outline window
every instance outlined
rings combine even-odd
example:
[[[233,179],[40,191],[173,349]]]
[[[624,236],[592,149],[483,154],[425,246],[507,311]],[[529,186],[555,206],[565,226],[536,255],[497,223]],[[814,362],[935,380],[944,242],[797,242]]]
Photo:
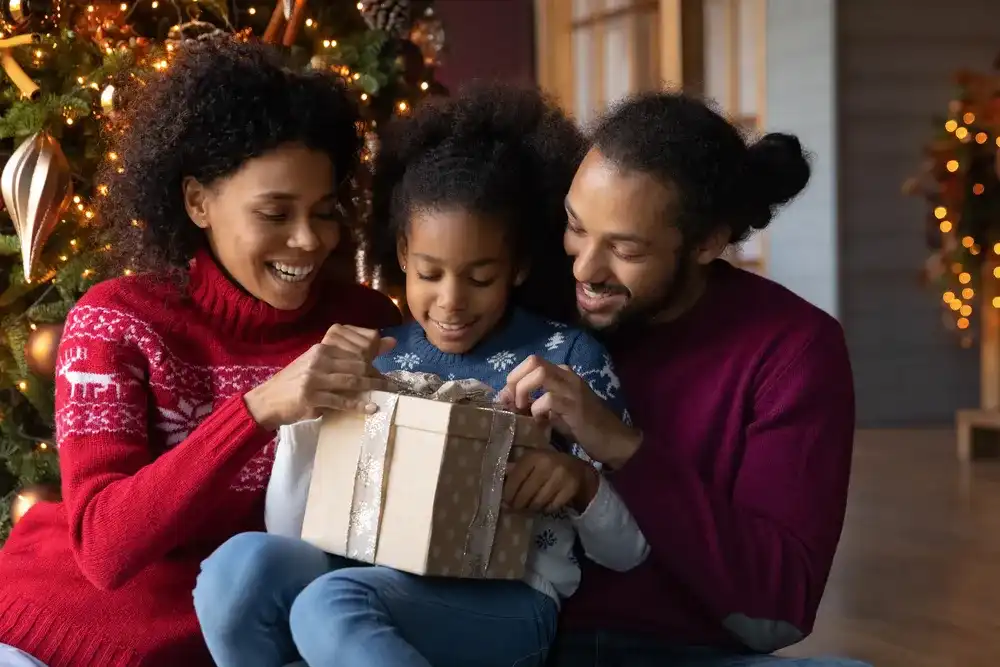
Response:
[[[543,86],[558,96],[581,123],[588,123],[609,104],[633,92],[658,88],[659,80],[658,16],[660,0],[537,0],[539,21],[539,67],[547,69],[552,77],[562,81],[552,86],[543,81]]]
[[[556,97],[582,124],[588,124],[610,104],[630,94],[672,85],[715,99],[721,110],[752,134],[762,129],[766,98],[765,61],[766,0],[536,0],[537,76],[541,86]],[[766,261],[766,239],[759,233],[740,248],[733,248],[728,259],[753,271],[764,272]]]

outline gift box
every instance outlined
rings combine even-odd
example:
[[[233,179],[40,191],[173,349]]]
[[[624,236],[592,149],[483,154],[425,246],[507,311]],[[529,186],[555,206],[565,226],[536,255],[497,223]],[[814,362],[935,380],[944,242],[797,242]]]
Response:
[[[398,392],[368,392],[369,400],[380,407],[375,415],[332,412],[322,421],[303,523],[302,538],[327,552],[420,575],[501,579],[521,579],[532,537],[533,516],[501,508],[503,482],[508,461],[516,460],[526,447],[549,448],[549,429],[531,419],[501,410],[490,403],[490,388],[473,380],[445,382],[430,374],[399,372],[389,375],[399,388]]]

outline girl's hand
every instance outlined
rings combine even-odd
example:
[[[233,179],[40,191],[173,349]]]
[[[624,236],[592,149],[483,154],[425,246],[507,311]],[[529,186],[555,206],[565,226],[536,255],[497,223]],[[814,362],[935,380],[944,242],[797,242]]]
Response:
[[[328,410],[362,411],[371,414],[378,408],[357,396],[358,393],[388,388],[388,382],[370,363],[375,356],[392,348],[396,342],[390,338],[379,338],[377,331],[334,325],[327,333],[322,342],[314,346],[268,380],[247,393],[244,398],[250,414],[264,429],[275,430],[280,426],[318,417]]]
[[[591,465],[579,458],[559,452],[539,449],[530,449],[517,461],[509,464],[504,486],[503,500],[510,509],[550,513],[569,505],[582,513],[590,504],[597,492],[600,481],[599,472]]]

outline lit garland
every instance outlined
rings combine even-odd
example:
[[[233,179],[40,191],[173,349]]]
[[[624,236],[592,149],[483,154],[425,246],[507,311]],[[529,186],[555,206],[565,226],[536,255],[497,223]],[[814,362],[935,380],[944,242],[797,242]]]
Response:
[[[958,331],[963,345],[971,345],[976,311],[984,307],[1000,308],[1000,297],[991,298],[989,303],[981,303],[983,293],[1000,293],[1000,283],[985,286],[983,280],[1000,281],[1000,181],[998,174],[998,151],[1000,147],[1000,81],[996,77],[975,75],[963,71],[957,78],[962,92],[949,106],[949,117],[940,121],[941,133],[926,149],[927,157],[921,174],[908,180],[904,186],[904,193],[922,196],[928,203],[927,240],[932,252],[925,266],[928,280],[941,287],[941,298],[946,324]]]

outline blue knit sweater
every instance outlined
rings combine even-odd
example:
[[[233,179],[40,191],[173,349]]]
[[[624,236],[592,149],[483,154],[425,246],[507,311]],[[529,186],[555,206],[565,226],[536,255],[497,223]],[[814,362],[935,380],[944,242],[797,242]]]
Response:
[[[538,355],[557,365],[566,364],[587,381],[596,394],[623,420],[628,421],[620,386],[609,356],[601,344],[582,331],[542,319],[516,308],[498,328],[465,355],[443,353],[429,342],[421,325],[412,322],[385,330],[383,335],[395,337],[398,343],[392,351],[377,358],[373,365],[382,373],[399,370],[433,373],[446,380],[477,379],[498,391],[506,385],[507,375],[528,356]],[[575,548],[579,531],[589,531],[590,544],[632,545],[631,549],[612,545],[610,556],[605,548],[599,553],[587,552],[597,562],[618,562],[621,554],[613,553],[623,549],[625,559],[644,558],[645,541],[626,509],[610,486],[602,483],[602,489],[592,506],[582,517],[566,511],[539,517],[535,524],[534,546],[527,563],[526,582],[558,601],[573,594],[578,586],[580,574]],[[590,460],[580,447],[568,445],[575,456]]]
[[[540,318],[520,309],[514,309],[501,326],[466,354],[458,355],[445,353],[434,347],[419,324],[412,322],[385,330],[384,335],[394,337],[398,343],[392,351],[375,359],[374,366],[382,373],[399,370],[433,373],[445,380],[476,379],[499,391],[505,386],[508,373],[531,355],[538,355],[556,365],[565,364],[586,380],[594,391],[619,415],[626,416],[619,380],[613,369],[609,355],[601,344],[583,331]]]

